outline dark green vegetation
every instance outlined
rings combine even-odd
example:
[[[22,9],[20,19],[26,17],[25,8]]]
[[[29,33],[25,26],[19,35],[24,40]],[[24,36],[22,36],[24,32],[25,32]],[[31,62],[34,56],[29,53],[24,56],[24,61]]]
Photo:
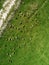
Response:
[[[1,9],[3,4],[5,0],[0,0],[0,9]]]
[[[18,10],[16,10],[14,15],[12,19],[10,20],[8,25],[6,29],[5,31],[4,29],[4,33],[3,33],[1,38],[0,39],[0,65],[49,65],[49,0],[22,0],[21,4]]]

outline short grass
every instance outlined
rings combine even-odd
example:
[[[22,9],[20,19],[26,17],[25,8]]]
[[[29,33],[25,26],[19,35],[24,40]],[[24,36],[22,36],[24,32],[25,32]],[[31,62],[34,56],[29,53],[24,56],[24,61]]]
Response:
[[[2,37],[0,39],[0,65],[49,65],[49,0],[22,0],[21,4],[18,10],[16,10],[12,19],[10,20],[8,25],[7,26],[6,31],[5,29],[3,34],[2,32]]]

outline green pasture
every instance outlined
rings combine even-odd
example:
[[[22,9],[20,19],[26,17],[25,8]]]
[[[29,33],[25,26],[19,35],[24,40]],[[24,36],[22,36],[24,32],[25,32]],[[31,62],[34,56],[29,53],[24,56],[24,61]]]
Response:
[[[3,32],[1,37],[0,38],[0,65],[49,65],[49,0],[22,0],[22,1],[19,8],[18,9],[14,11],[14,15],[13,16],[9,22],[6,28]],[[0,1],[1,3],[2,1],[2,0]],[[0,6],[1,8],[1,4]]]

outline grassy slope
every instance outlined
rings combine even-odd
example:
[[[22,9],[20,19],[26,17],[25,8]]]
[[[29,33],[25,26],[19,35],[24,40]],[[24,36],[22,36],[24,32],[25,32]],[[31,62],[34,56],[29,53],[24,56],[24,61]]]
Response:
[[[40,0],[42,1],[38,0],[22,0],[22,2],[20,8],[16,11],[15,12],[14,17],[10,20],[8,25],[6,29],[2,35],[2,37],[0,39],[0,65],[49,65],[49,16],[48,18],[49,14],[49,1],[47,0],[47,2],[43,8],[42,6],[45,0]],[[34,14],[37,10],[38,11],[36,15]],[[14,53],[11,57],[10,58],[10,54],[11,54]],[[26,13],[30,13],[29,15]]]

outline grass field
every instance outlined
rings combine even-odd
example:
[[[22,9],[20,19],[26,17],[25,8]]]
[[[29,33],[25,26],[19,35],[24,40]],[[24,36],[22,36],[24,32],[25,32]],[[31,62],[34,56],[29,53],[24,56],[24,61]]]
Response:
[[[1,37],[0,38],[0,65],[49,65],[49,0],[22,0],[22,1],[19,8],[18,9],[13,12],[15,12],[13,18],[12,17],[8,24],[6,28],[3,32]],[[1,0],[0,4],[2,1],[3,0]],[[1,4],[0,7],[1,9]]]

